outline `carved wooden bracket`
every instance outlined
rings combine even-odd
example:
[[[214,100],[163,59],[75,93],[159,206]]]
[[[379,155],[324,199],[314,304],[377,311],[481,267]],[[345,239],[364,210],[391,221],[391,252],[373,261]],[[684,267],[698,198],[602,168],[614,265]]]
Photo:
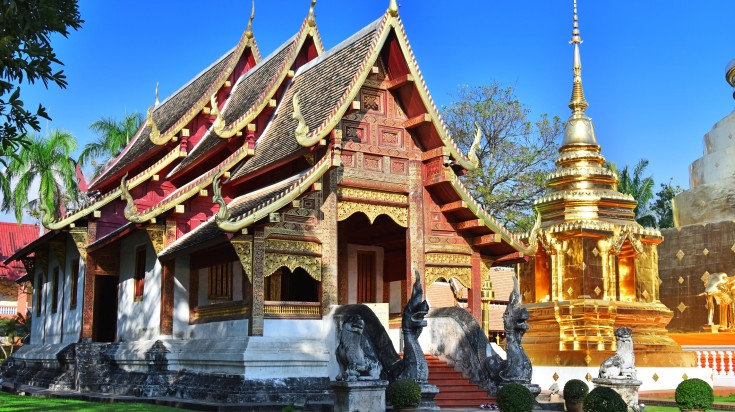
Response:
[[[145,229],[150,239],[156,254],[160,254],[160,253],[165,247],[165,239],[164,237],[165,229],[163,225],[147,225]]]
[[[26,257],[21,259],[21,261],[25,269],[27,274],[31,275],[31,277],[34,276],[34,259],[32,258]]]
[[[249,281],[252,285],[252,282],[253,246],[252,238],[248,236],[240,235],[232,238],[230,241],[240,261],[243,268],[243,272],[247,275]]]
[[[293,271],[299,267],[303,269],[314,279],[321,282],[321,256],[295,255],[287,253],[270,253],[266,252],[265,256],[264,271],[264,277],[269,276],[277,271],[281,267],[286,267],[293,272]]]
[[[54,254],[55,257],[62,271],[64,271],[66,266],[65,267],[66,259],[66,241],[52,241],[54,242],[49,242],[50,248]]]
[[[82,259],[86,261],[87,253],[86,248],[88,244],[88,233],[87,228],[82,227],[80,228],[74,228],[69,231],[70,236],[71,236]]]
[[[433,284],[437,279],[442,278],[448,279],[451,278],[457,278],[466,288],[471,288],[472,284],[471,280],[472,276],[472,267],[435,266],[426,266],[425,278],[427,286]]]
[[[46,249],[41,249],[35,252],[36,257],[38,260],[41,267],[41,271],[42,271],[44,275],[48,275],[48,266],[49,262],[48,257],[48,250]]]

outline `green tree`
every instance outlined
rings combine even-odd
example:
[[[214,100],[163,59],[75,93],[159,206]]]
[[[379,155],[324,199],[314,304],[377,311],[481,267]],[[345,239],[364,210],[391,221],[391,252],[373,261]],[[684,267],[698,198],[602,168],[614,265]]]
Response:
[[[139,113],[125,114],[124,119],[120,120],[113,117],[105,117],[93,123],[90,128],[97,136],[96,140],[85,145],[80,155],[78,160],[81,165],[86,166],[89,162],[94,168],[93,176],[97,176],[102,170],[107,160],[118,155],[128,143],[130,138],[135,135],[145,120],[144,116]]]
[[[44,205],[51,212],[54,218],[59,218],[63,209],[79,199],[76,174],[76,163],[70,156],[76,148],[76,140],[70,133],[57,130],[52,130],[47,138],[36,135],[26,138],[26,143],[21,148],[17,155],[13,157],[8,166],[8,178],[15,184],[10,194],[3,197],[2,207],[3,211],[13,210],[19,223],[25,210],[29,211],[31,215],[38,216]],[[38,198],[29,200],[29,193],[34,187],[34,183],[38,184],[39,189]]]
[[[653,204],[652,209],[657,217],[658,225],[659,228],[670,228],[674,227],[672,200],[676,195],[682,192],[682,188],[678,185],[674,185],[671,180],[667,183],[661,183],[660,189],[656,194],[656,198]]]
[[[39,105],[35,111],[27,109],[21,99],[20,83],[33,84],[40,80],[47,88],[50,82],[64,89],[67,85],[66,78],[62,70],[55,71],[55,65],[64,65],[58,59],[51,45],[51,36],[56,33],[68,38],[70,28],[76,30],[80,28],[82,23],[78,9],[77,0],[0,0],[0,163],[7,166],[7,158],[13,156],[25,142],[24,138],[30,130],[40,131],[39,118],[51,119],[43,106]]]
[[[636,221],[644,227],[656,227],[656,218],[651,207],[651,203],[654,197],[654,181],[652,176],[644,176],[645,170],[650,162],[646,159],[641,159],[632,170],[626,165],[622,170],[618,170],[615,163],[609,162],[605,165],[617,174],[619,180],[618,185],[618,191],[626,194],[630,194],[638,203],[634,211]]]
[[[443,108],[443,116],[450,132],[457,141],[460,148],[466,152],[472,144],[475,132],[475,122],[480,127],[483,137],[476,153],[481,166],[463,176],[463,183],[492,216],[511,230],[530,230],[535,219],[532,208],[533,200],[545,193],[545,177],[553,168],[558,146],[557,142],[563,131],[563,124],[558,117],[549,118],[547,114],[542,114],[535,121],[530,119],[530,109],[516,98],[514,86],[504,87],[496,81],[486,86],[460,87],[454,102]]]

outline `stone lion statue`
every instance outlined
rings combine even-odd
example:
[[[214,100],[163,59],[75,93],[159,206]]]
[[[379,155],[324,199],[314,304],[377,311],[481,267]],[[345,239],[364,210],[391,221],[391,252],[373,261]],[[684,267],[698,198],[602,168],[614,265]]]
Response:
[[[633,348],[632,329],[622,326],[615,331],[617,345],[617,349],[616,353],[604,361],[600,367],[599,372],[599,377],[606,379],[629,379],[636,380],[637,376],[635,366],[635,357]]]
[[[351,314],[342,323],[339,334],[339,342],[336,352],[336,356],[341,372],[337,375],[336,380],[341,381],[374,380],[379,379],[382,368],[379,362],[364,350],[367,343],[363,338],[363,331],[365,327],[365,323],[362,317],[357,314]]]

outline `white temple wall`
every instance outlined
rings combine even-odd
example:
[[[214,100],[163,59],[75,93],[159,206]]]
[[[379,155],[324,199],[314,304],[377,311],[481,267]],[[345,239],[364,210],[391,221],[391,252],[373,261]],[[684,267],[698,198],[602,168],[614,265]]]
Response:
[[[45,283],[43,272],[40,266],[40,261],[37,256],[34,260],[33,292],[31,297],[32,301],[31,343],[36,344],[43,343],[44,335],[43,327],[44,323],[43,305],[42,307],[40,316],[36,316],[37,310],[38,294],[44,295]]]
[[[191,258],[187,255],[175,258],[174,269],[174,292],[173,315],[173,337],[176,339],[184,339],[188,337],[189,321],[189,299],[190,271],[189,267]]]
[[[61,266],[52,250],[49,249],[48,258],[48,266],[46,269],[46,273],[44,285],[42,311],[41,315],[44,332],[42,342],[48,344],[61,343],[62,335],[63,306],[62,301],[62,296],[66,286],[66,272],[65,268]],[[59,272],[59,283],[57,293],[57,308],[55,312],[53,310],[53,286],[54,270],[58,268]],[[71,261],[70,260],[67,252],[67,261]]]
[[[160,332],[160,318],[161,284],[162,267],[146,233],[142,231],[133,234],[122,240],[120,250],[120,259],[118,303],[117,341],[131,341],[157,338]],[[142,299],[135,301],[134,296],[134,279],[136,248],[142,245],[146,245],[146,268],[143,295]]]

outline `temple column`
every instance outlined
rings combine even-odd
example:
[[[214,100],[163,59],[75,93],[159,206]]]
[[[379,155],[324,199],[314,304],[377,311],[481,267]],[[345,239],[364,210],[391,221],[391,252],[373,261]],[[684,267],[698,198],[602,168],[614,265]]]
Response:
[[[413,274],[417,272],[422,276],[423,290],[430,285],[425,285],[425,259],[424,236],[424,221],[423,186],[421,172],[421,161],[415,160],[409,161],[409,181],[408,214],[409,222],[406,234],[407,262],[406,267],[408,272],[406,278],[409,283],[406,288],[406,298],[410,297]]]
[[[161,262],[162,266],[161,284],[160,321],[160,334],[169,336],[173,335],[174,290],[175,280],[175,260],[170,260],[165,262]],[[176,220],[171,218],[167,218],[165,224],[163,236],[163,248],[167,247],[176,240]],[[157,249],[156,254],[161,253]]]
[[[328,314],[332,305],[339,304],[338,297],[338,289],[339,285],[338,278],[339,269],[338,264],[338,247],[337,196],[338,170],[334,170],[327,173],[325,177],[323,196],[323,202],[321,209],[323,218],[320,224],[320,239],[322,243],[322,264],[321,268],[322,302],[322,316]]]
[[[83,341],[91,341],[93,333],[93,317],[94,295],[94,276],[92,268],[95,266],[95,259],[91,253],[87,253],[85,259],[84,284],[82,300],[82,328],[80,338]],[[96,240],[96,221],[90,220],[87,227],[87,240],[88,244]]]
[[[471,285],[465,285],[469,287],[468,294],[468,307],[471,313],[480,324],[483,321],[482,316],[482,275],[481,270],[482,260],[479,252],[473,251],[471,259],[472,266],[471,271]]]
[[[481,292],[482,314],[482,323],[481,323],[483,331],[488,338],[489,336],[490,301],[494,298],[494,292],[492,289],[492,283],[489,274],[489,268],[492,264],[481,260],[480,266],[481,272]]]
[[[254,234],[253,247],[252,289],[252,308],[249,326],[249,336],[262,336],[264,331],[264,271],[265,249],[265,235],[263,229],[256,229]]]

